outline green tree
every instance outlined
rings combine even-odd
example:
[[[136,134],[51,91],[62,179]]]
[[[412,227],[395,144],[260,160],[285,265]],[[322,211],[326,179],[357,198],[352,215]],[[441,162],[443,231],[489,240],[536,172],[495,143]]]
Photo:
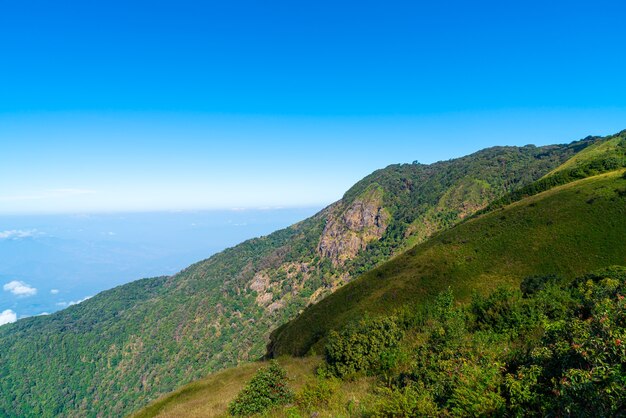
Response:
[[[231,403],[228,409],[230,414],[234,416],[248,416],[257,413],[263,412],[274,406],[283,405],[293,400],[294,396],[288,385],[286,372],[276,361],[272,361],[268,367],[260,369],[246,386]]]

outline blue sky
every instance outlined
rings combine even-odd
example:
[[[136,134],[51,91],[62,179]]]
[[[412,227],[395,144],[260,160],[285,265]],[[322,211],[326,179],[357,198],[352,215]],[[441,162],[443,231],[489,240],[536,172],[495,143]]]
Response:
[[[609,134],[626,128],[626,31],[622,30],[626,5],[620,1],[570,2],[436,1],[385,2],[167,1],[78,1],[38,2],[25,0],[0,4],[0,213],[126,211],[281,206],[315,206],[337,200],[350,185],[373,170],[397,162],[428,162],[460,156],[490,145],[567,142],[592,134]]]

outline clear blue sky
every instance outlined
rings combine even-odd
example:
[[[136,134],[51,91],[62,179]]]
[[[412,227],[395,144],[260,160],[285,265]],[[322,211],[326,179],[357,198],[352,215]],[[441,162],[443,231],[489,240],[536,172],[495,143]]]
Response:
[[[626,128],[626,4],[622,1],[462,1],[313,1],[309,2],[245,1],[22,1],[0,2],[0,213],[115,211],[322,205],[337,199],[353,183],[373,170],[397,162],[427,162],[459,156],[490,145],[567,142],[592,134],[608,134]]]

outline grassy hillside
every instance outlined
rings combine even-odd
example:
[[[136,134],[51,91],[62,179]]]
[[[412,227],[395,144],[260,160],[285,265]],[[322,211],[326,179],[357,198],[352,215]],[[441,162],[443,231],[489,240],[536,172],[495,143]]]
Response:
[[[394,165],[372,173],[348,191],[343,199],[313,217],[291,227],[260,238],[250,240],[196,264],[171,277],[146,280],[119,287],[53,315],[26,319],[0,327],[0,415],[9,417],[86,416],[109,416],[122,415],[183,384],[220,369],[258,358],[264,354],[270,330],[294,317],[305,307],[342,286],[358,274],[384,262],[412,242],[419,242],[471,215],[491,201],[540,178],[598,139],[588,139],[567,145],[490,148],[463,158],[429,165],[414,164]]]
[[[524,277],[540,274],[557,274],[566,278],[572,278],[590,270],[615,264],[626,264],[626,177],[622,170],[589,178],[552,189],[493,212],[476,217],[438,235],[366,274],[306,310],[296,319],[273,332],[269,352],[273,355],[302,355],[310,351],[321,352],[324,338],[331,329],[338,329],[350,321],[360,317],[365,313],[389,313],[401,306],[422,304],[449,286],[460,300],[467,300],[473,291],[488,292],[500,285],[518,286]]]
[[[593,141],[593,143],[575,155],[560,166],[546,175],[546,177],[552,176],[558,173],[566,171],[571,171],[585,167],[597,161],[615,160],[618,163],[623,163],[626,156],[626,130],[605,139],[594,137],[587,138],[588,141]]]
[[[228,404],[252,377],[256,371],[265,366],[265,362],[254,362],[219,372],[185,386],[176,391],[161,398],[154,402],[149,406],[131,416],[132,418],[167,417],[214,417],[222,415],[226,412]],[[285,367],[295,387],[301,386],[313,373],[314,368],[320,363],[320,358],[308,357],[303,359],[289,358],[280,359],[281,366]]]
[[[626,409],[626,298],[626,267],[612,266],[582,275],[573,280],[560,279],[552,275],[528,277],[518,289],[500,288],[486,295],[474,294],[468,304],[457,304],[450,290],[440,293],[431,299],[428,310],[421,310],[414,306],[396,315],[365,318],[329,335],[323,358],[284,358],[266,368],[264,364],[249,365],[214,375],[184,388],[137,413],[136,417],[252,416],[259,417],[402,417],[425,416],[451,417],[488,416],[542,417],[549,416],[623,416]],[[266,402],[273,392],[286,394],[272,404]],[[287,369],[281,372],[280,363]]]
[[[524,198],[550,189],[554,187],[592,176],[626,167],[626,130],[606,138],[598,138],[590,137],[586,139],[590,144],[560,166],[537,181],[522,187],[491,202],[486,208],[482,209],[477,213],[485,213]]]

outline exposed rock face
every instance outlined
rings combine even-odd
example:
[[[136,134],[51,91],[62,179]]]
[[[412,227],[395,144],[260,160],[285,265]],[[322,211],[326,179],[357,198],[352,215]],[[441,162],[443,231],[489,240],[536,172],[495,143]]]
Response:
[[[281,301],[278,301],[274,302],[267,307],[267,310],[270,314],[284,307],[284,303]]]
[[[270,284],[270,277],[264,272],[257,272],[254,276],[249,285],[250,289],[258,293],[257,294],[256,301],[259,306],[263,306],[272,301],[272,294],[267,291]]]
[[[382,205],[382,190],[375,188],[371,188],[357,198],[347,207],[339,203],[331,212],[327,219],[327,222],[318,245],[318,250],[321,255],[330,259],[335,266],[344,264],[348,260],[352,259],[372,241],[380,239],[388,226],[390,216],[388,212]]]
[[[266,268],[255,273],[253,277],[248,283],[247,287],[251,290],[257,293],[255,301],[259,307],[263,307],[269,315],[285,307],[289,301],[289,297],[298,295],[309,278],[310,274],[313,269],[308,262],[284,262],[276,268]],[[281,295],[277,301],[275,296],[279,294]]]

